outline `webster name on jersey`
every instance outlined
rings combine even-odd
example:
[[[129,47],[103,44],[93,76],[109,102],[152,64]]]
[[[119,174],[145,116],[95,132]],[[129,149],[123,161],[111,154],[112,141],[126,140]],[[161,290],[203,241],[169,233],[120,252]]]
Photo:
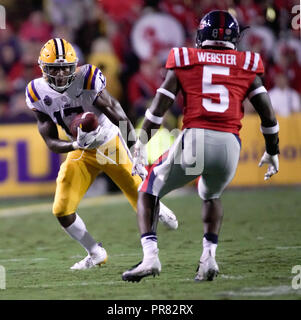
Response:
[[[215,53],[211,52],[197,52],[197,54],[199,62],[204,63],[212,62],[213,63],[231,65],[236,65],[236,56],[232,54]]]

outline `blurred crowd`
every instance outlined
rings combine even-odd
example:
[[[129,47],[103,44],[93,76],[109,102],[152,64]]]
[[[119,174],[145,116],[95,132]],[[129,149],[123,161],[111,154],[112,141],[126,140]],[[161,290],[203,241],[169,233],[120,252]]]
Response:
[[[236,16],[242,29],[242,33],[239,49],[259,52],[264,62],[266,73],[264,80],[266,87],[269,91],[274,108],[279,115],[284,116],[301,111],[300,99],[301,91],[301,47],[300,30],[295,30],[292,26],[293,13],[292,9],[300,1],[284,0],[220,0],[113,0],[25,0],[21,2],[16,0],[2,0],[1,4],[6,8],[6,29],[0,29],[0,123],[28,122],[35,121],[31,111],[26,107],[24,91],[28,82],[42,75],[37,62],[41,48],[46,41],[54,37],[64,38],[73,44],[79,58],[79,65],[89,63],[98,66],[107,78],[107,90],[119,100],[131,120],[138,125],[165,74],[164,64],[170,49],[175,46],[183,46],[194,47],[197,26],[201,17],[213,9],[226,9]],[[182,100],[180,95],[165,122],[167,127],[178,127],[181,113]],[[251,112],[247,100],[246,111]]]

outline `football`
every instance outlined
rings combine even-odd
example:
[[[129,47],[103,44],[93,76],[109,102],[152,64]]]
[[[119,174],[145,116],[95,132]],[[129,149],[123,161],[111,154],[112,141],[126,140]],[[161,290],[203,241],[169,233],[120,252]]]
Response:
[[[71,133],[73,137],[77,138],[77,128],[79,127],[85,132],[90,132],[96,129],[99,125],[97,116],[92,112],[84,112],[86,113],[81,113],[74,117],[74,118],[71,123],[70,128]]]

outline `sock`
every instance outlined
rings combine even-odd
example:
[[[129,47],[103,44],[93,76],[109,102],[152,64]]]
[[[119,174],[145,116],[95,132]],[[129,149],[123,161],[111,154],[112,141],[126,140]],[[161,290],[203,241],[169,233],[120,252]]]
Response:
[[[148,258],[150,258],[158,254],[157,239],[156,233],[152,232],[148,233],[146,233],[142,235],[141,236],[141,244],[143,249],[144,257],[143,259]]]
[[[215,257],[218,240],[218,236],[216,234],[210,233],[206,233],[203,238],[203,252],[201,258],[201,260],[209,255],[209,251],[211,255],[213,257]]]
[[[86,228],[85,224],[81,218],[76,214],[76,218],[74,222],[68,227],[67,228],[63,228],[73,239],[77,240],[80,244],[90,255],[97,250],[98,245],[91,235],[89,233]]]

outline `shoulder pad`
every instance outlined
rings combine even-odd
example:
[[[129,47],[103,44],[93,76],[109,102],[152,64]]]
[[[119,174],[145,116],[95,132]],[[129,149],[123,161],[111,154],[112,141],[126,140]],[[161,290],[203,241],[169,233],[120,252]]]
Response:
[[[182,47],[180,48],[174,47],[176,48],[171,49],[168,56],[166,64],[166,68],[168,69],[186,67],[190,65],[194,64],[195,49],[191,48]]]
[[[245,57],[243,63],[243,69],[260,74],[263,73],[264,73],[264,68],[262,60],[260,54],[255,52],[245,51],[247,52],[244,52]]]
[[[90,64],[82,67],[82,68],[85,67],[84,74],[84,84],[83,89],[86,90],[95,90],[95,82],[97,73],[101,71],[95,66]]]
[[[35,84],[35,80],[32,81],[27,85],[26,90],[27,95],[31,102],[33,103],[38,101],[41,100],[41,99],[36,89]]]

